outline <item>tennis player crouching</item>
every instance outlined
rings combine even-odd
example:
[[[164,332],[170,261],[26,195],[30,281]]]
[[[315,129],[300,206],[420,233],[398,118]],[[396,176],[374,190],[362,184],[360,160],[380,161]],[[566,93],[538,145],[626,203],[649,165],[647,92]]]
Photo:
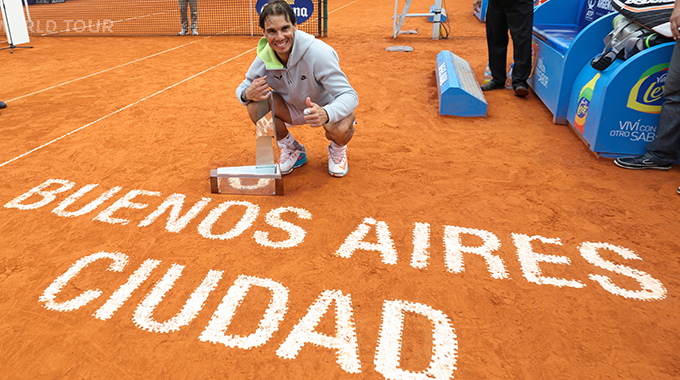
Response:
[[[331,176],[342,177],[348,173],[347,144],[354,134],[355,116],[354,111],[358,105],[358,96],[339,67],[339,58],[333,48],[311,35],[297,29],[295,14],[285,0],[273,0],[266,4],[261,11],[259,23],[265,35],[259,42],[256,57],[246,74],[246,78],[236,90],[236,95],[241,103],[247,106],[250,118],[255,122],[257,117],[257,101],[270,97],[270,89],[274,91],[274,108],[276,129],[280,154],[279,162],[282,174],[287,174],[307,163],[305,147],[294,139],[287,129],[291,126],[308,124],[312,127],[324,127],[326,138],[330,140],[328,169]]]

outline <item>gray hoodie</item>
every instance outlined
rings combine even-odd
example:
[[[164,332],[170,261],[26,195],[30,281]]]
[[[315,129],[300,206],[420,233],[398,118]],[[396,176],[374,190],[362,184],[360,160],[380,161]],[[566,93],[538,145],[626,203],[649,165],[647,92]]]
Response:
[[[241,95],[255,79],[267,75],[267,84],[287,102],[301,110],[307,109],[306,98],[310,97],[311,101],[321,106],[326,110],[330,122],[336,122],[350,115],[358,105],[358,96],[355,90],[351,87],[345,74],[340,69],[338,56],[334,49],[324,42],[305,32],[297,30],[294,35],[293,47],[286,66],[282,64],[271,47],[267,44],[266,37],[260,40],[258,46],[258,55],[247,71],[245,80],[236,88],[236,96],[242,104]]]

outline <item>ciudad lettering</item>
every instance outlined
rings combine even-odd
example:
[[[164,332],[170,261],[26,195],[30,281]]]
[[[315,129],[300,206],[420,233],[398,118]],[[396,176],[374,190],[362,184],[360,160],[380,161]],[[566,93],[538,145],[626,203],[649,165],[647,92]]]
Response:
[[[451,320],[442,312],[424,304],[400,300],[385,300],[383,304],[382,320],[374,359],[377,371],[389,379],[418,379],[423,378],[450,379],[456,367],[457,339]],[[239,274],[226,292],[217,308],[197,339],[202,342],[222,345],[233,349],[248,350],[257,348],[267,344],[278,330],[287,313],[290,290],[280,282],[271,279]],[[281,359],[295,359],[302,348],[309,344],[335,352],[337,366],[349,373],[362,373],[351,295],[336,289],[328,289],[321,292],[309,307],[306,314],[299,320],[281,343],[275,353]],[[199,286],[191,294],[179,312],[165,321],[157,321],[152,314],[181,276],[186,267],[173,263],[133,312],[132,321],[140,329],[156,333],[173,333],[190,324],[202,310],[208,297],[222,279],[224,270],[209,270]],[[80,258],[46,288],[39,300],[46,309],[61,312],[78,310],[99,298],[105,293],[99,289],[89,289],[68,300],[58,300],[61,290],[82,272],[93,269],[89,265],[100,261],[109,264],[105,270],[122,273],[129,262],[129,256],[120,252],[106,252],[102,251]],[[399,365],[405,312],[430,320],[432,328],[432,351],[428,368],[416,372],[401,369]],[[126,282],[110,294],[107,300],[91,315],[95,318],[104,321],[109,320],[162,262],[148,258],[128,277]],[[264,313],[253,318],[260,318],[257,328],[247,335],[237,335],[230,332],[229,327],[242,302],[251,290],[257,287],[269,292],[270,300]],[[332,336],[318,332],[316,328],[333,304],[335,307],[336,335]]]

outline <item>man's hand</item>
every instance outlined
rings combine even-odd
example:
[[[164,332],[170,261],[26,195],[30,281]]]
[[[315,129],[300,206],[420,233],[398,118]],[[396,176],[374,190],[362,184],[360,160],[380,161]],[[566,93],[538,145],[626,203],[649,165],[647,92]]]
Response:
[[[680,37],[680,1],[676,0],[674,9],[670,18],[670,26],[672,34],[674,40],[678,40]]]
[[[248,101],[256,102],[261,100],[266,99],[270,96],[270,90],[268,85],[266,81],[267,76],[266,76],[255,79],[251,84],[245,91],[245,95]]]
[[[307,97],[306,102],[308,108],[304,110],[304,117],[307,123],[312,127],[318,127],[326,124],[329,120],[328,116],[326,112],[322,107],[317,104],[313,103],[309,97]]]

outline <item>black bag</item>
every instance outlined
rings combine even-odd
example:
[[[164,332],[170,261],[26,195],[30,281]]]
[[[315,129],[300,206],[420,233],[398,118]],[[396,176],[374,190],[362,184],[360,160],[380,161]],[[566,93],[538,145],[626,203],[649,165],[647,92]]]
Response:
[[[644,27],[660,34],[666,37],[672,38],[670,26],[670,17],[674,8],[675,0],[612,0],[611,3],[614,9],[627,18]]]
[[[591,61],[591,66],[598,71],[602,71],[609,67],[616,59],[626,60],[632,56],[645,49],[664,43],[673,41],[673,39],[664,36],[626,17],[622,13],[613,18],[613,30],[604,38],[605,46],[605,50]],[[666,19],[670,20],[670,13]]]

